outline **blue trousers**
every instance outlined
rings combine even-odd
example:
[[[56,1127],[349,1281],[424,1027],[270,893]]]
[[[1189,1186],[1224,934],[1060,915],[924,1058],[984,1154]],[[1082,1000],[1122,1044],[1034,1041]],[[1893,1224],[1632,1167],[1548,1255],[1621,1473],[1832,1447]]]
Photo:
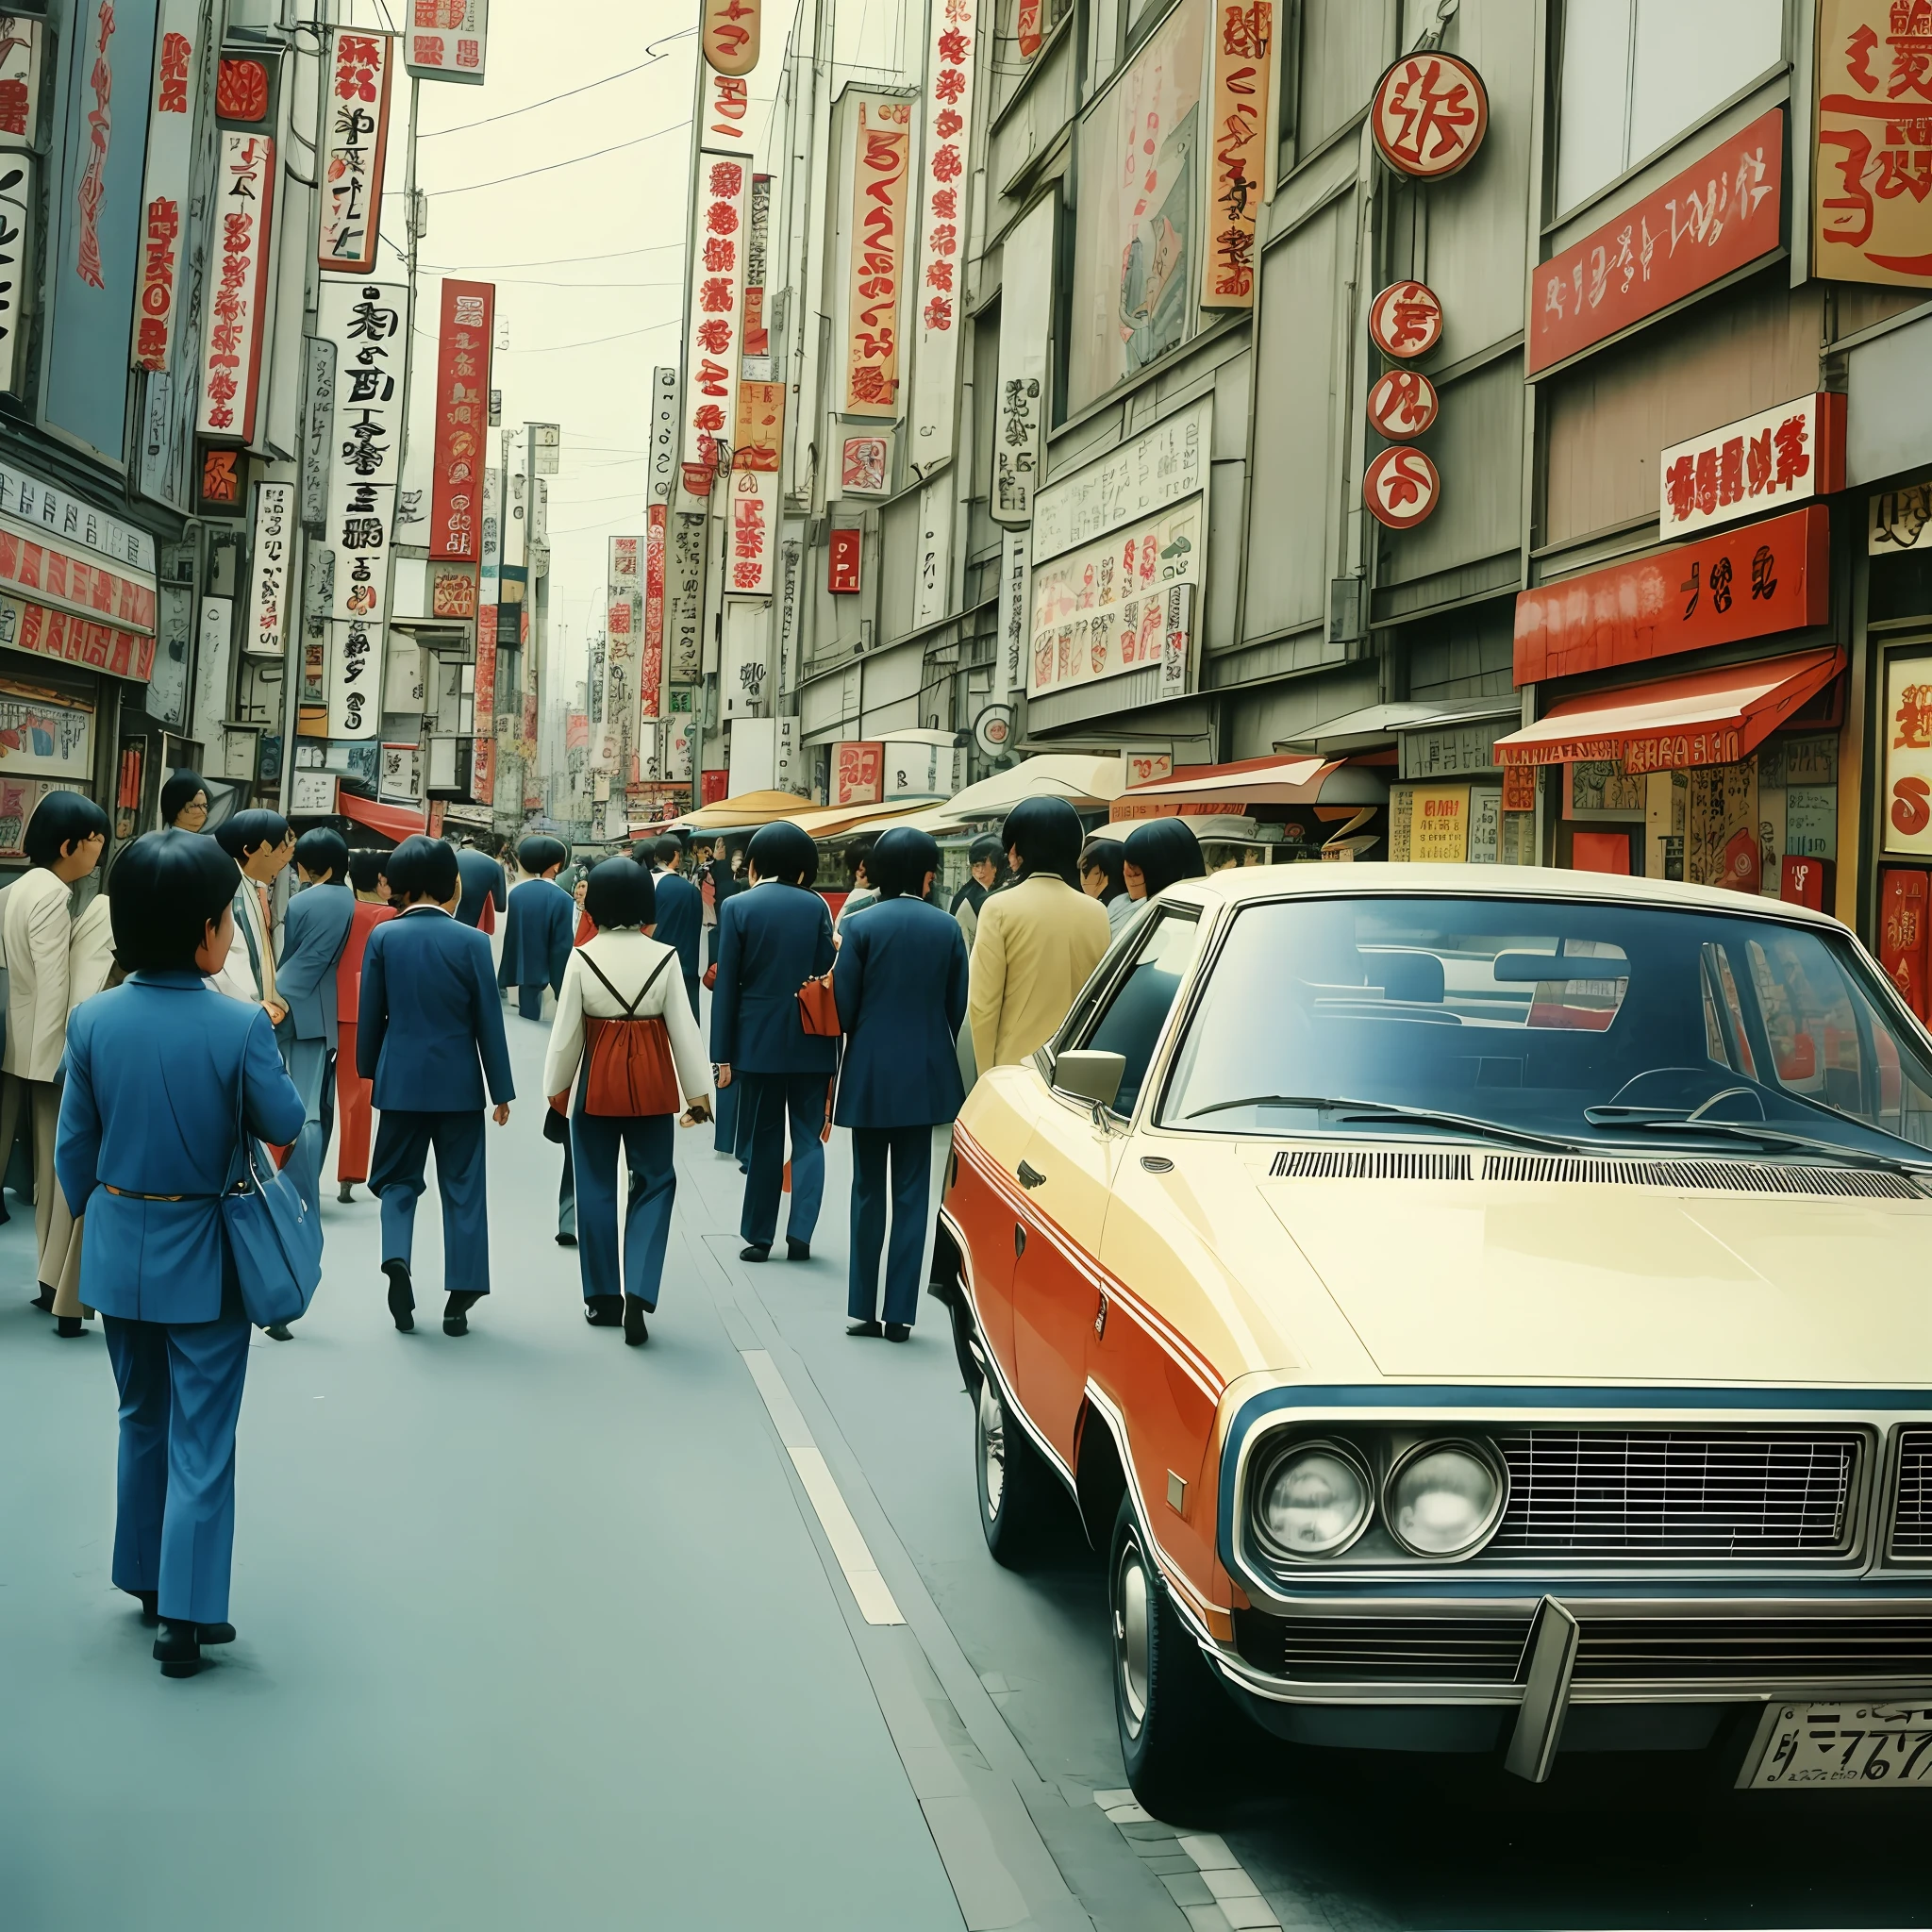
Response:
[[[739,1078],[735,1077],[732,1084],[717,1091],[714,1099],[714,1150],[719,1153],[737,1154],[739,1150],[738,1131],[739,1124],[740,1086]]]
[[[542,997],[545,985],[541,982],[535,985],[518,985],[518,1010],[521,1017],[526,1020],[541,1022],[542,1014]]]
[[[433,1144],[443,1215],[445,1289],[452,1293],[486,1294],[491,1291],[483,1111],[437,1112],[390,1110],[379,1115],[368,1184],[379,1200],[383,1260],[410,1261],[416,1201],[425,1191],[426,1158]]]
[[[175,1325],[104,1316],[105,1340],[120,1392],[117,1514],[111,1574],[115,1586],[130,1592],[158,1591],[159,1615],[166,1620],[210,1624],[227,1622],[234,1524],[235,1441],[252,1327],[232,1285],[216,1321]]]
[[[893,1128],[852,1128],[854,1179],[851,1200],[848,1317],[858,1322],[877,1319],[881,1250],[886,1249],[884,1321],[909,1325],[915,1321],[929,1206],[932,1130],[928,1125]],[[888,1166],[891,1172],[891,1240],[887,1248]]]
[[[310,1208],[319,1211],[322,1169],[333,1124],[334,1102],[333,1052],[324,1039],[303,1040],[291,1037],[281,1041],[286,1067],[305,1104],[305,1122],[285,1169]]]
[[[770,1246],[774,1240],[784,1176],[787,1120],[789,1115],[791,1174],[791,1201],[787,1228],[788,1239],[808,1241],[815,1227],[824,1191],[824,1148],[819,1136],[824,1124],[829,1080],[825,1074],[735,1074],[726,1094],[741,1089],[737,1147],[748,1164],[740,1233],[746,1243]]]
[[[649,1310],[657,1307],[675,1203],[674,1116],[618,1117],[585,1114],[580,1094],[572,1120],[581,1280],[585,1298],[626,1292],[636,1295]],[[630,1174],[620,1262],[616,1181],[619,1145],[625,1152]]]

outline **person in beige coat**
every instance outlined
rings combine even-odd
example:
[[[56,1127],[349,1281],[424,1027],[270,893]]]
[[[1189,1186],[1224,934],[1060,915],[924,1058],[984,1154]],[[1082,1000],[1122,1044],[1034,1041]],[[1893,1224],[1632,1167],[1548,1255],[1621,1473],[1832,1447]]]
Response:
[[[57,1080],[64,1053],[70,1004],[70,958],[73,937],[72,888],[98,867],[109,824],[100,806],[77,792],[61,790],[44,794],[29,818],[22,841],[30,868],[8,888],[0,910],[0,936],[8,979],[5,1053],[0,1061],[0,1172],[4,1173],[23,1120],[31,1122],[34,1152],[38,1307],[52,1313],[56,1280],[65,1253],[49,1256],[58,1191],[53,1173],[59,1099]]]
[[[1074,871],[1083,841],[1079,819],[1064,799],[1024,800],[1007,816],[1001,835],[1016,882],[988,896],[980,908],[971,958],[969,1023],[978,1074],[1026,1059],[1057,1032],[1074,998],[1109,946],[1110,931],[1106,910],[1079,888]]]
[[[61,1339],[75,1339],[83,1333],[83,1319],[92,1320],[94,1310],[82,1303],[78,1293],[82,1224],[73,1215],[56,1176],[47,1235],[41,1257],[41,1279],[55,1286],[53,1311]],[[70,1015],[86,1000],[104,990],[114,974],[115,966],[108,894],[97,891],[74,923],[69,957],[68,1007]]]

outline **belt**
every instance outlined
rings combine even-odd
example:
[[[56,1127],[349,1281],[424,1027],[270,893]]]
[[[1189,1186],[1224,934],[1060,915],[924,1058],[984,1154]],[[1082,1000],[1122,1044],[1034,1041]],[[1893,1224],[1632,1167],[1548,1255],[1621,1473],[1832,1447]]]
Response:
[[[121,1198],[130,1198],[152,1202],[177,1202],[190,1198],[219,1198],[214,1196],[189,1196],[181,1194],[152,1194],[122,1190],[102,1182],[105,1191]]]

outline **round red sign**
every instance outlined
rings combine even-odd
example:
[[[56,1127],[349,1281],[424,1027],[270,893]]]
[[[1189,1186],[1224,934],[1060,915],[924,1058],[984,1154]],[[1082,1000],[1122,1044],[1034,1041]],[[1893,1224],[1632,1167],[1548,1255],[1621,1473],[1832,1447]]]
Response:
[[[1424,356],[1440,341],[1445,320],[1440,300],[1427,286],[1416,281],[1402,281],[1391,285],[1374,295],[1369,314],[1370,334],[1376,346],[1392,358],[1407,360]]]
[[[1419,525],[1434,511],[1440,496],[1440,475],[1429,457],[1412,446],[1395,446],[1383,451],[1367,466],[1363,488],[1365,504],[1374,515],[1390,528],[1404,529]]]
[[[1375,144],[1390,167],[1408,176],[1426,180],[1442,178],[1462,169],[1478,151],[1487,129],[1489,108],[1485,87],[1477,71],[1457,58],[1438,52],[1419,52],[1395,60],[1380,76],[1370,111]]]
[[[1440,399],[1435,387],[1427,376],[1412,369],[1398,369],[1386,372],[1370,390],[1367,405],[1368,420],[1377,433],[1391,442],[1404,441],[1428,432],[1440,413]]]

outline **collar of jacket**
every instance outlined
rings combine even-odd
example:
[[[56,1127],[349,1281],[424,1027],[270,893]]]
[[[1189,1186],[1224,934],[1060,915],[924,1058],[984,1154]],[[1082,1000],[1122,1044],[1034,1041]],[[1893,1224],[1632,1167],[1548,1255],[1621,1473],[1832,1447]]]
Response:
[[[180,991],[207,991],[206,980],[199,968],[142,970],[128,975],[126,983]]]

